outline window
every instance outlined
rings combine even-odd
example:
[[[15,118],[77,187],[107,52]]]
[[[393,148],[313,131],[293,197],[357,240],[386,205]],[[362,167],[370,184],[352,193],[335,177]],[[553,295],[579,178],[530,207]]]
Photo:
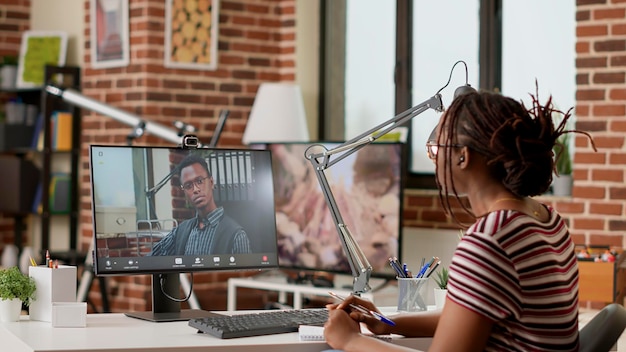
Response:
[[[474,87],[478,88],[479,56],[479,0],[449,0],[447,1],[414,1],[413,18],[413,45],[412,66],[413,70],[412,79],[412,105],[416,105],[431,97],[446,84],[454,64],[459,60],[463,60],[467,64],[468,72],[468,83]],[[439,120],[440,114],[432,110],[428,110],[412,120],[411,133],[411,151],[410,170],[414,173],[434,173],[434,165],[425,152],[425,144],[429,136]],[[465,83],[465,67],[461,64],[457,64],[452,73],[450,84],[441,93],[445,108],[452,102],[454,90]]]
[[[466,61],[468,68],[468,83],[476,88],[502,91],[505,95],[520,99],[528,105],[529,93],[535,93],[535,77],[539,83],[539,93],[542,100],[551,94],[558,108],[565,111],[575,104],[575,4],[569,1],[547,2],[539,0],[524,1],[480,0],[415,1],[407,0],[390,1],[380,0],[322,0],[323,34],[325,43],[322,55],[322,80],[320,138],[327,140],[342,140],[354,137],[401,112],[428,99],[447,83],[453,64],[459,60]],[[434,166],[427,157],[424,146],[427,138],[438,120],[439,114],[428,110],[411,121],[408,188],[434,188]],[[465,82],[465,68],[460,64],[453,70],[450,85],[442,92],[444,107],[450,104],[454,90]]]
[[[549,95],[553,96],[555,103],[559,109],[566,110],[575,105],[575,40],[575,18],[575,2],[569,1],[548,2],[540,0],[527,0],[522,2],[514,1],[508,1],[503,4],[502,43],[502,91],[505,95],[521,99],[529,107],[531,102],[529,93],[535,93],[535,78],[538,83],[540,100],[545,101]]]
[[[345,100],[345,139],[350,139],[389,119],[394,116],[395,87],[393,76],[395,61],[396,22],[396,9],[395,2],[384,0],[347,0],[346,37]]]

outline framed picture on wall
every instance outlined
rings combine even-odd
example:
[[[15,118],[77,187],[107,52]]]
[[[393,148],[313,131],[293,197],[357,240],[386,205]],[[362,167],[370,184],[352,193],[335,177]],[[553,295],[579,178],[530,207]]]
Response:
[[[65,64],[68,37],[66,32],[56,31],[27,31],[23,33],[18,64],[18,70],[16,84],[17,88],[24,88],[41,87],[44,83],[44,70],[46,64],[61,66]]]
[[[90,47],[91,61],[93,68],[102,68],[123,67],[129,65],[129,4],[128,0],[90,0],[90,39],[91,43]]]
[[[165,49],[164,56],[165,66],[171,68],[177,68],[203,70],[213,70],[217,68],[218,22],[219,0],[166,0],[165,31]]]

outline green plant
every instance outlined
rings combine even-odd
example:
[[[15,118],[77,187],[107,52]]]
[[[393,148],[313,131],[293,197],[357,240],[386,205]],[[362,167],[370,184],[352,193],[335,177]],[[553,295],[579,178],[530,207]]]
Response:
[[[568,175],[572,174],[572,162],[570,153],[569,149],[570,145],[570,138],[569,134],[563,134],[558,138],[553,150],[556,160],[556,170],[558,175]]]
[[[31,301],[35,300],[36,285],[34,279],[21,273],[18,267],[16,266],[9,268],[0,270],[0,300],[8,300],[16,298],[22,301],[25,306],[30,306]]]
[[[436,277],[434,279],[437,285],[440,289],[447,289],[449,271],[447,268],[443,267],[436,273]]]
[[[5,65],[10,65],[17,66],[18,64],[18,60],[17,56],[13,55],[4,55],[6,56],[2,57],[2,62],[0,62],[0,66]]]

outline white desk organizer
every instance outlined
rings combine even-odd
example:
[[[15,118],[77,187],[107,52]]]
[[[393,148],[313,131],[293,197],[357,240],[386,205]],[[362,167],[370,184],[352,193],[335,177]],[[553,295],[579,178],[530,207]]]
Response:
[[[29,305],[29,312],[30,320],[52,322],[53,303],[60,302],[69,302],[76,303],[77,271],[76,266],[60,266],[57,268],[50,268],[43,266],[31,266],[29,269],[29,276],[35,280],[36,286],[36,299]]]
[[[52,327],[86,327],[87,302],[52,302]]]

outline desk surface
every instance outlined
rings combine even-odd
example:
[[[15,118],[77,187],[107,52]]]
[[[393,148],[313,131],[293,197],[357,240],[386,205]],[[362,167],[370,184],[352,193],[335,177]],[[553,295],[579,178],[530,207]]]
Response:
[[[28,316],[22,316],[20,322],[0,323],[0,339],[3,351],[21,352],[48,351],[172,351],[259,351],[319,351],[330,347],[324,342],[312,341],[299,341],[297,333],[290,333],[231,339],[219,339],[209,335],[199,333],[186,322],[155,323],[127,317],[123,314],[114,313],[110,314],[87,314],[87,328],[53,328],[49,322],[30,321]],[[394,338],[394,343],[411,347],[426,349],[430,342],[430,338]]]

